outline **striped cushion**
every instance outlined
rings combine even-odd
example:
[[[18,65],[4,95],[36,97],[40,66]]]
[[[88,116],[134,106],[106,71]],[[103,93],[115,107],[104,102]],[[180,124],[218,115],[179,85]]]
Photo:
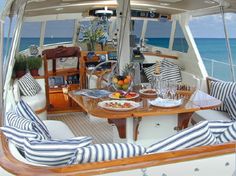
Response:
[[[64,140],[53,140],[43,141],[26,139],[24,142],[24,148],[25,156],[28,161],[33,162],[39,164],[53,166],[63,165],[67,164],[76,151],[77,148],[84,147],[90,145],[92,141],[92,137],[75,137],[75,138]]]
[[[235,141],[236,139],[236,122],[235,122],[231,125],[220,135],[218,137],[219,142],[222,143],[226,142]]]
[[[16,113],[20,116],[33,121],[36,123],[45,137],[45,138],[50,139],[51,139],[51,137],[47,128],[45,125],[40,119],[33,111],[28,104],[21,100],[17,103],[16,109]]]
[[[88,147],[78,148],[77,152],[75,154],[68,163],[69,164],[77,164],[94,162],[98,162],[111,160],[125,158],[130,157],[139,156],[144,154],[146,149],[143,147],[135,144],[127,143],[116,143],[110,144],[112,143],[108,144],[98,144],[92,145]]]
[[[44,133],[44,131],[33,121],[19,116],[15,113],[10,111],[6,113],[6,119],[8,123],[8,126],[16,128],[22,130],[30,131],[39,133],[44,139],[48,139],[48,138]]]
[[[235,92],[231,94],[227,97],[226,98],[224,102],[224,104],[226,108],[231,120],[236,120],[236,92]]]
[[[175,66],[171,67],[161,67],[162,80],[165,81],[171,81],[182,82],[182,78],[181,74],[180,69],[178,66]]]
[[[210,130],[215,137],[217,137],[224,132],[227,128],[233,124],[233,121],[218,120],[216,121],[209,121],[208,124]]]
[[[215,109],[217,110],[227,112],[226,105],[225,107],[224,102],[227,97],[235,92],[236,92],[236,83],[230,82],[222,82],[212,81],[210,84],[210,95],[222,101],[224,103],[219,107]]]
[[[37,81],[32,77],[30,73],[28,73],[26,74],[18,80],[20,90],[23,95],[28,96],[33,96],[37,94],[41,89],[41,88]]]
[[[164,67],[173,67],[178,66],[180,70],[184,70],[185,69],[181,66],[177,65],[177,64],[170,61],[166,59],[164,59],[161,61],[161,65],[162,69]]]
[[[154,64],[151,66],[146,68],[142,68],[144,69],[144,72],[149,82],[153,81],[152,80],[152,76],[154,73],[156,69],[156,67],[160,64],[157,63],[155,64]]]
[[[215,144],[217,140],[216,139],[209,129],[208,125],[208,121],[203,121],[190,128],[188,128],[170,137],[152,145],[147,149],[147,153],[149,154],[150,153],[162,152],[172,150],[179,150],[187,148],[201,146]]]
[[[22,150],[23,150],[24,146],[24,140],[25,138],[32,139],[41,140],[45,139],[39,134],[35,132],[29,131],[19,129],[12,127],[6,126],[4,127],[0,127],[0,128],[3,132],[4,134],[10,141],[16,145],[16,147]]]

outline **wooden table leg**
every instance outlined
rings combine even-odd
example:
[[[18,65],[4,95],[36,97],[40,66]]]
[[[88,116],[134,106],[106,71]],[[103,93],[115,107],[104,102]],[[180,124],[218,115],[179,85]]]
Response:
[[[119,137],[123,139],[127,138],[127,137],[136,141],[137,139],[138,133],[138,129],[141,119],[141,117],[135,118],[131,117],[133,118],[121,119],[108,119],[108,123],[110,124],[114,124],[117,128],[119,135]],[[130,130],[128,132],[127,130],[127,126]],[[127,119],[131,120],[127,123]],[[131,135],[127,136],[127,134],[128,133]]]
[[[178,116],[178,123],[177,130],[181,130],[187,128],[188,126],[189,121],[193,113],[194,112],[190,112],[188,113],[179,113]]]

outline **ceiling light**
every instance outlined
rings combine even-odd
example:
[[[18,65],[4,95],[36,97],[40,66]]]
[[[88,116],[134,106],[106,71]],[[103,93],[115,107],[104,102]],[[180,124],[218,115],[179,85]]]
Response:
[[[165,6],[169,6],[171,4],[167,3],[160,3],[160,5]]]
[[[65,8],[57,8],[54,10],[59,11],[60,11],[64,9]]]
[[[217,2],[210,0],[205,0],[204,3],[211,4],[215,4]]]

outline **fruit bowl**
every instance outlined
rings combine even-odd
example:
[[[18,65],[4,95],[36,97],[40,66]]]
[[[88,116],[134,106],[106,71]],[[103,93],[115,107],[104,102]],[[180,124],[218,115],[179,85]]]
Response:
[[[132,85],[132,77],[129,75],[125,76],[113,76],[112,79],[112,84],[116,91],[121,90],[125,91],[129,91]]]

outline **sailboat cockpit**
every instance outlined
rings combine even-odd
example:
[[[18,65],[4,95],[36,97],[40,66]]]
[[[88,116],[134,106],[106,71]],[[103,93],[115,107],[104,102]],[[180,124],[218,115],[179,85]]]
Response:
[[[234,62],[232,52],[233,43],[230,39],[225,19],[226,12],[235,13],[236,3],[232,0],[107,0],[49,0],[3,0],[0,9],[1,14],[0,27],[0,73],[1,140],[0,161],[0,175],[120,175],[163,175],[236,175],[236,163],[235,159],[236,149],[236,90]],[[209,76],[209,70],[199,51],[189,24],[192,18],[210,15],[215,14],[221,15],[227,53],[227,70],[230,74],[225,81]],[[227,71],[222,69],[222,74]]]

